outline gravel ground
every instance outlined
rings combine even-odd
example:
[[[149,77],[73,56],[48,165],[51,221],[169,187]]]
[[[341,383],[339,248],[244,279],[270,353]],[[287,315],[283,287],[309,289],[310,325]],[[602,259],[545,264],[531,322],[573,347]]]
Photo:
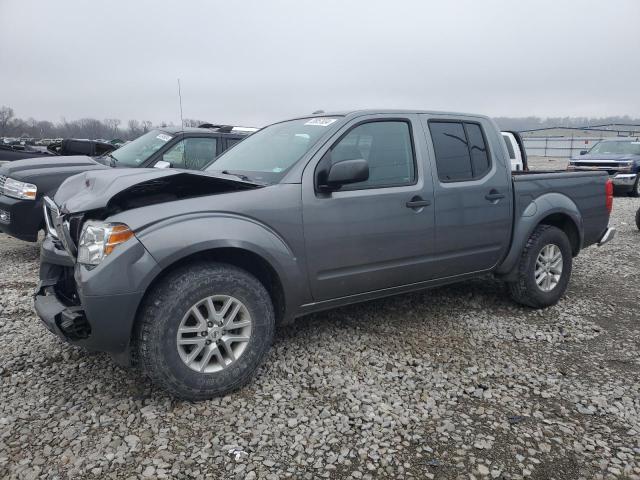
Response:
[[[609,477],[640,479],[640,307],[638,299],[640,276],[640,234],[632,221],[640,200],[617,197],[612,222],[620,231],[612,244],[586,249],[576,260],[569,291],[559,305],[539,312],[512,304],[503,285],[489,278],[354,306],[307,317],[277,332],[275,344],[251,385],[228,397],[195,404],[175,401],[149,385],[136,372],[115,366],[106,355],[89,353],[67,345],[48,333],[33,313],[31,295],[37,279],[38,246],[0,236],[0,478],[335,478],[484,478],[587,479]]]

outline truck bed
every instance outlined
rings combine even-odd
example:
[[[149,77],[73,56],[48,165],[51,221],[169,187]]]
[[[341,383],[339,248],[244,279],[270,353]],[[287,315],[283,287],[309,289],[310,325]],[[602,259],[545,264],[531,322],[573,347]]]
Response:
[[[606,172],[591,171],[587,172],[568,172],[564,170],[557,171],[512,171],[512,178],[514,197],[514,214],[516,219],[525,216],[525,209],[530,208],[531,202],[549,202],[575,210],[581,214],[581,227],[585,230],[581,248],[597,243],[607,228],[609,215],[606,206],[606,183],[608,179]]]

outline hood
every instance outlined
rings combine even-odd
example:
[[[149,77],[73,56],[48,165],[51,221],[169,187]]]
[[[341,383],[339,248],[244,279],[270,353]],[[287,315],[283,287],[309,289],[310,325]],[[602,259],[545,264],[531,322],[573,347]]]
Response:
[[[571,161],[575,162],[586,161],[606,161],[608,160],[613,162],[624,161],[640,161],[640,155],[632,154],[590,154],[588,153],[586,154],[571,158]]]
[[[206,172],[172,169],[140,168],[142,169],[111,169],[90,171],[68,178],[59,188],[54,198],[62,213],[69,214],[105,209],[115,212],[160,203],[198,196],[264,187],[262,184],[241,180],[233,176],[214,174]]]
[[[0,175],[4,175],[17,180],[24,180],[38,176],[44,173],[50,173],[52,168],[59,170],[63,168],[69,170],[76,168],[81,171],[93,168],[104,168],[104,166],[90,157],[84,156],[47,156],[34,158],[19,160],[3,165],[0,169]]]

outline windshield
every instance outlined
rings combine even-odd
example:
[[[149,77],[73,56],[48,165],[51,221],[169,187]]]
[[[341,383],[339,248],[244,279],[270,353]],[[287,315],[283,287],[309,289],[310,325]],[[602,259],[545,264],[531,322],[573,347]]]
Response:
[[[294,165],[319,139],[336,122],[337,118],[321,117],[315,117],[284,122],[269,126],[253,134],[226,152],[207,168],[207,171],[239,173],[255,180],[270,183],[275,183],[283,177],[288,169]]]
[[[640,141],[602,141],[594,146],[589,152],[591,154],[631,154],[640,155]]]
[[[157,130],[153,130],[126,144],[109,154],[117,161],[117,166],[134,167],[140,166],[143,163],[170,140],[172,136]]]

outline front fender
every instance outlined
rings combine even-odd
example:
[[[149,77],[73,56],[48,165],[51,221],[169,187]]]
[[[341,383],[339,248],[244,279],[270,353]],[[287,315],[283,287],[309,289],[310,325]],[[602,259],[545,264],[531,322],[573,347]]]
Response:
[[[506,275],[514,271],[517,266],[521,254],[525,247],[527,241],[537,226],[542,223],[545,218],[555,214],[562,214],[571,219],[577,229],[579,237],[579,245],[582,246],[584,233],[582,216],[576,204],[568,196],[555,192],[540,195],[534,199],[528,197],[528,202],[522,197],[518,199],[518,203],[523,202],[516,206],[516,212],[520,212],[514,219],[514,227],[511,248],[495,272],[499,275]]]
[[[169,218],[136,232],[136,236],[158,263],[162,270],[189,256],[214,249],[233,248],[244,250],[259,256],[269,263],[279,277],[286,295],[287,312],[291,312],[310,298],[303,260],[299,258],[285,240],[275,231],[268,226],[252,218],[233,214],[223,213],[201,212]]]

